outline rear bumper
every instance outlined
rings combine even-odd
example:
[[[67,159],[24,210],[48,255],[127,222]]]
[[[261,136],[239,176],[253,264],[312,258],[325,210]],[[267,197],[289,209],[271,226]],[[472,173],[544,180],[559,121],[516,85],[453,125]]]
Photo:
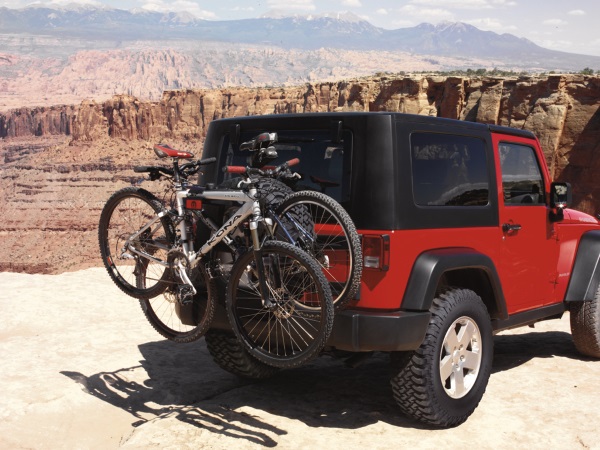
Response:
[[[353,310],[345,310],[335,315],[333,331],[326,345],[342,350],[354,352],[377,351],[404,351],[417,349],[424,339],[431,315],[429,312],[409,312],[403,311],[385,312],[372,312]]]

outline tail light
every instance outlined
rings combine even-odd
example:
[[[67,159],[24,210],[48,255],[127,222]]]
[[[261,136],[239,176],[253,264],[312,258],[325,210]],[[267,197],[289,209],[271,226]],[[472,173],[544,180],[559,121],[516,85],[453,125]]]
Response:
[[[362,240],[363,264],[363,268],[385,271],[389,270],[390,252],[390,240],[389,235],[363,235]]]

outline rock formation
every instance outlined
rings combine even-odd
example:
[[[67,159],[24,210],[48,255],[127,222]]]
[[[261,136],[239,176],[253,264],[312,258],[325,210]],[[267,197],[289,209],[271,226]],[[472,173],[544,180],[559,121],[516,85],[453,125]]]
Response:
[[[0,270],[59,271],[99,264],[96,233],[101,207],[113,191],[141,180],[131,170],[131,165],[153,162],[152,143],[164,141],[199,154],[208,125],[214,119],[256,114],[341,111],[394,111],[439,116],[533,130],[540,140],[553,178],[572,182],[574,189],[574,207],[589,213],[600,211],[600,188],[596,178],[600,165],[600,94],[600,78],[577,75],[558,75],[544,78],[489,78],[425,77],[421,78],[375,77],[332,83],[316,83],[290,88],[234,88],[211,90],[180,90],[164,92],[161,101],[145,102],[128,95],[116,96],[106,102],[84,101],[80,105],[14,110],[0,116],[0,144],[1,171],[0,190],[4,213],[0,229],[3,245],[0,251]]]

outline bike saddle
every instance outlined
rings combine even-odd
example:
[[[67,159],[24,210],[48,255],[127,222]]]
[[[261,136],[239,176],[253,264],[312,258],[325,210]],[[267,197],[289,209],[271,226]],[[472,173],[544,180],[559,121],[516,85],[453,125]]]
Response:
[[[243,142],[240,146],[240,151],[256,151],[260,149],[268,148],[278,141],[278,136],[276,132],[271,133],[267,132],[260,134],[249,141]]]
[[[194,157],[193,153],[178,150],[171,147],[167,144],[156,144],[154,147],[154,151],[156,155],[160,158],[165,158],[167,157],[183,159],[190,159]]]

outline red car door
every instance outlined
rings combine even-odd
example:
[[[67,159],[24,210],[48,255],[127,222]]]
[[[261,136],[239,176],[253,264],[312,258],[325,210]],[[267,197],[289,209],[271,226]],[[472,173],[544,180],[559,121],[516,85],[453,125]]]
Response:
[[[553,223],[549,219],[548,197],[549,187],[549,176],[537,143],[529,139],[512,136],[493,134],[496,163],[498,169],[499,213],[502,240],[498,269],[502,284],[509,314],[515,313],[542,306],[551,302],[556,279],[556,263],[558,255],[558,244]]]

